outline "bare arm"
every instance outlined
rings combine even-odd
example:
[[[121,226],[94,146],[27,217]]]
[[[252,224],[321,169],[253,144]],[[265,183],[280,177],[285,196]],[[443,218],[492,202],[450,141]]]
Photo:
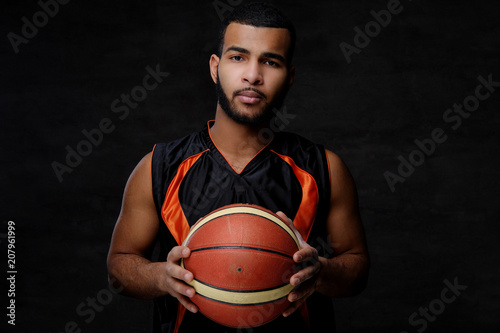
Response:
[[[347,168],[338,156],[327,150],[327,156],[330,166],[331,192],[330,207],[327,222],[328,235],[332,246],[335,252],[335,256],[329,259],[318,256],[317,250],[311,247],[300,238],[302,249],[294,254],[294,259],[297,263],[310,261],[311,265],[292,276],[290,281],[291,285],[302,286],[289,294],[289,301],[295,303],[284,313],[285,317],[294,311],[313,293],[317,291],[330,297],[342,297],[355,295],[363,290],[365,286],[369,267],[369,259],[364,232],[359,213],[357,195],[354,182]]]
[[[198,308],[188,299],[194,295],[194,289],[183,282],[190,282],[193,278],[192,273],[178,266],[180,259],[188,257],[191,253],[187,247],[179,246],[172,248],[168,255],[166,262],[152,263],[148,258],[158,232],[159,222],[152,194],[150,153],[141,160],[130,176],[125,189],[122,208],[114,230],[108,257],[108,272],[110,277],[118,281],[123,288],[123,293],[136,298],[150,299],[169,294],[175,297],[189,310],[195,312]]]
[[[354,182],[347,168],[340,158],[328,150],[327,155],[330,163],[331,181],[331,200],[328,218],[328,231],[336,256],[330,259],[320,258],[322,268],[317,285],[317,290],[322,293],[331,297],[340,297],[351,296],[362,291],[365,287],[369,266],[369,257],[363,228],[358,207],[358,200]]]

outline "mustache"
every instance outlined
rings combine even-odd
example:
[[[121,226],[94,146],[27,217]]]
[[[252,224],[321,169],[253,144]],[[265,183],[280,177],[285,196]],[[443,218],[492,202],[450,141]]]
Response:
[[[255,88],[251,87],[247,87],[247,88],[240,89],[233,92],[233,98],[241,93],[245,91],[252,91],[258,94],[265,99],[267,99],[267,95],[262,92],[259,90]]]

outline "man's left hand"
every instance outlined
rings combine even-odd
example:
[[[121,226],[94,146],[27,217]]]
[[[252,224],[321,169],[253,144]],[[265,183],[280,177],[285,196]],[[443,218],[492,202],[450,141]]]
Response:
[[[319,275],[321,268],[321,264],[317,250],[306,243],[300,234],[293,225],[292,220],[287,217],[284,213],[280,211],[276,214],[285,220],[293,230],[299,242],[301,249],[293,255],[293,259],[302,269],[290,277],[290,284],[293,286],[300,286],[288,294],[288,299],[292,304],[282,313],[285,317],[289,316],[304,304],[308,297],[312,295],[316,290]]]

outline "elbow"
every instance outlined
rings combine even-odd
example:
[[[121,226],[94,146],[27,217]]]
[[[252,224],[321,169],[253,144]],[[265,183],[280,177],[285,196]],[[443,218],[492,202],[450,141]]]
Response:
[[[351,288],[351,292],[346,296],[351,296],[349,297],[360,295],[366,288],[368,280],[368,271],[367,273],[359,277],[353,284]]]
[[[370,260],[368,256],[366,255],[360,263],[358,272],[353,280],[353,281],[350,294],[347,296],[356,296],[362,293],[366,288],[368,281],[370,266]]]
[[[125,288],[123,283],[119,277],[120,276],[118,266],[119,266],[113,254],[109,253],[111,254],[108,254],[107,263],[107,269],[108,285],[110,290],[117,294],[125,294]]]
[[[108,275],[108,286],[110,290],[116,294],[121,294],[121,295],[125,294],[124,289],[125,291],[125,288],[123,284],[115,277],[109,274]]]
[[[341,298],[357,296],[363,292],[367,285],[370,266],[370,261],[367,255],[360,255],[351,267],[343,273],[335,276],[335,272],[327,284],[330,287],[324,287],[321,293],[332,298]]]

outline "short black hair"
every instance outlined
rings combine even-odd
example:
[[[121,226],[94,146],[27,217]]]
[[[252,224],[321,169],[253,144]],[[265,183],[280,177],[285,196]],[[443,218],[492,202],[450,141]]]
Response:
[[[222,56],[225,32],[230,23],[237,23],[256,27],[279,28],[285,28],[290,32],[291,41],[287,56],[288,65],[290,65],[292,60],[296,41],[296,30],[291,20],[282,13],[279,9],[272,5],[260,2],[242,5],[234,9],[222,22],[219,32],[219,43],[218,54],[220,58]]]

